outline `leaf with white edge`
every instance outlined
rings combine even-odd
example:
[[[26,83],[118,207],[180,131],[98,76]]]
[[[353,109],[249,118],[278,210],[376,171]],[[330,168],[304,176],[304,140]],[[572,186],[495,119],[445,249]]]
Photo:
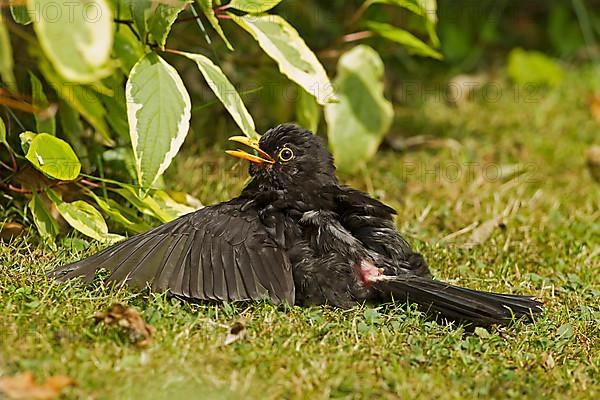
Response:
[[[322,65],[295,29],[285,20],[277,15],[246,15],[241,17],[233,14],[229,14],[235,22],[252,35],[266,53],[278,63],[280,71],[302,87],[316,98],[319,104],[335,103],[336,99],[332,90],[333,87]]]
[[[150,188],[167,168],[181,147],[188,132],[191,112],[191,103],[189,95],[183,83],[176,70],[160,57],[154,53],[147,53],[132,69],[126,84],[126,91],[127,111],[131,141],[134,153],[139,184],[145,189]]]
[[[33,72],[30,72],[30,78],[33,104],[39,111],[34,114],[34,116],[36,123],[36,130],[39,132],[45,132],[56,136],[56,121],[53,112],[43,112],[48,110],[49,104],[41,82]]]
[[[39,195],[33,190],[31,201],[28,203],[28,207],[31,212],[35,226],[45,243],[53,243],[60,230],[57,222],[43,204],[43,202]]]
[[[249,13],[254,14],[259,14],[267,11],[273,8],[283,0],[232,0],[228,5],[228,7],[232,8]]]
[[[12,91],[17,89],[15,77],[13,71],[13,54],[9,35],[8,34],[8,30],[4,22],[4,17],[0,16],[0,77],[6,85]]]
[[[0,144],[4,144],[7,145],[8,143],[6,139],[6,127],[2,118],[0,116]]]
[[[81,170],[81,165],[78,158],[69,144],[61,139],[46,133],[39,133],[30,142],[26,157],[34,167],[49,177],[65,181],[77,179]]]
[[[235,50],[225,35],[221,27],[218,19],[215,14],[213,7],[213,3],[212,0],[196,0],[199,4],[204,14],[213,28],[225,43],[227,48],[231,51]]]
[[[251,116],[235,88],[224,74],[221,69],[208,58],[202,55],[181,52],[180,54],[196,62],[199,69],[209,86],[231,115],[244,134],[250,137],[258,138],[258,135],[255,130],[255,125]]]
[[[151,11],[151,16],[147,21],[148,31],[154,40],[163,51],[167,40],[167,38],[172,26],[178,15],[183,9],[183,8],[189,1],[172,1],[173,5],[159,4]]]
[[[335,82],[339,99],[339,103],[325,105],[325,117],[327,122],[329,142],[338,168],[347,172],[354,172],[370,158],[375,154],[385,134],[388,130],[393,120],[393,109],[391,103],[383,96],[384,84],[384,68],[383,63],[378,53],[369,46],[359,45],[343,55],[338,62],[337,75]]]
[[[26,4],[11,4],[10,9],[11,14],[15,22],[16,22],[22,25],[29,25],[32,21],[29,15]]]
[[[314,97],[301,88],[298,88],[298,98],[296,104],[296,118],[298,123],[305,128],[313,132],[316,132],[320,118],[320,108]]]
[[[59,194],[51,189],[47,189],[46,192],[48,196],[55,205],[60,214],[70,226],[85,235],[99,241],[111,243],[123,239],[122,236],[108,233],[108,228],[104,219],[99,211],[87,202],[79,200],[69,203],[63,201]]]
[[[113,16],[110,8],[105,0],[28,0],[27,5],[40,44],[46,55],[60,75],[70,81],[84,83],[94,82],[110,73],[110,67],[109,62],[113,39]],[[50,15],[48,10],[54,10]]]
[[[365,23],[366,27],[382,37],[400,44],[404,45],[410,53],[412,53],[437,59],[442,59],[442,55],[438,52],[434,50],[414,35],[407,31],[388,24],[369,21]]]

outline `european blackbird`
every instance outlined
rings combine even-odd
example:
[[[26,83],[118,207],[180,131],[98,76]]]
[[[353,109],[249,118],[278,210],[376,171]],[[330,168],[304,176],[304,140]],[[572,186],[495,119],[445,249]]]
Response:
[[[278,303],[309,305],[328,304],[346,309],[362,301],[385,302],[395,300],[412,302],[447,319],[484,325],[510,322],[514,317],[530,319],[541,310],[541,304],[532,297],[482,292],[452,285],[432,279],[427,264],[421,255],[413,251],[396,229],[392,220],[395,210],[364,193],[341,184],[336,177],[333,159],[320,137],[293,124],[284,124],[267,131],[258,142],[241,136],[230,139],[255,149],[255,155],[241,150],[227,152],[232,155],[250,161],[249,172],[252,179],[239,196],[226,202],[203,208],[110,247],[88,258],[56,269],[49,274],[60,281],[82,276],[84,281],[91,281],[99,269],[103,268],[110,272],[109,280],[141,288],[146,287],[191,299],[229,301],[269,298]]]

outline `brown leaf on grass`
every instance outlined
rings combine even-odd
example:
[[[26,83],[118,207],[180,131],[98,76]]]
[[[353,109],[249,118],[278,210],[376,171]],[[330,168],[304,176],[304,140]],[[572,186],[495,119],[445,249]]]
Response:
[[[589,148],[586,153],[586,159],[588,167],[593,178],[598,182],[600,182],[600,145],[594,145]]]
[[[152,336],[154,332],[154,327],[146,323],[141,316],[138,311],[133,308],[127,308],[123,305],[117,303],[110,306],[106,312],[98,312],[94,315],[95,323],[97,324],[101,322],[109,326],[117,326],[124,330],[132,343],[139,347],[144,347],[150,344]]]
[[[591,96],[588,105],[589,103],[589,109],[592,116],[596,121],[600,122],[600,94],[594,94],[596,95]]]
[[[36,383],[33,373],[30,371],[26,371],[13,376],[0,378],[0,392],[10,399],[37,400],[50,400],[58,397],[65,388],[69,386],[75,385],[75,381],[67,376],[59,375],[53,376],[48,378],[41,384]]]
[[[225,339],[223,344],[228,345],[240,340],[245,337],[246,333],[245,325],[240,321],[236,321],[232,326]]]
[[[482,244],[490,238],[496,228],[506,226],[506,219],[519,208],[519,200],[514,200],[498,215],[484,222],[472,230],[470,237],[464,245],[469,248],[478,245]]]

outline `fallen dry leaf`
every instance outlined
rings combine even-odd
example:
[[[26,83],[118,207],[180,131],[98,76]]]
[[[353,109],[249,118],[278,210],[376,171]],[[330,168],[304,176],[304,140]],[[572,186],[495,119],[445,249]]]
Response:
[[[127,308],[123,305],[118,303],[110,306],[108,310],[104,312],[98,312],[94,315],[95,323],[97,324],[101,322],[109,326],[117,326],[123,329],[131,341],[139,347],[146,347],[151,341],[152,334],[154,333],[154,327],[146,323],[141,316],[138,311],[133,308]]]
[[[517,210],[520,204],[518,200],[514,200],[498,215],[484,222],[472,230],[470,237],[464,245],[469,248],[482,244],[490,238],[496,228],[506,226],[506,219]]]
[[[245,337],[246,333],[245,325],[241,322],[240,321],[236,321],[232,326],[226,337],[224,341],[224,345],[228,345],[240,340],[244,337]]]
[[[592,116],[595,120],[600,122],[600,94],[596,94],[592,96],[591,97],[589,101],[589,109]]]
[[[0,378],[0,393],[4,394],[10,399],[37,400],[49,400],[58,397],[65,388],[69,386],[75,385],[75,381],[67,376],[59,375],[50,377],[41,384],[36,383],[32,371],[26,371],[13,376]]]
[[[592,176],[596,181],[600,182],[600,145],[594,145],[589,148],[586,153],[586,159],[588,167]]]

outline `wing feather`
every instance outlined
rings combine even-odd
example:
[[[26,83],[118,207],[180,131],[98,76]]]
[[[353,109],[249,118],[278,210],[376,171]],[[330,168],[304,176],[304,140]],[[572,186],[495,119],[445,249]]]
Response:
[[[235,199],[229,202],[205,208],[114,245],[86,259],[50,271],[49,276],[62,281],[81,276],[86,281],[91,281],[98,269],[105,268],[111,273],[109,280],[137,287],[150,286],[153,291],[169,290],[173,294],[201,300],[247,300],[269,297],[276,302],[284,301],[294,304],[294,287],[290,262],[286,253],[268,234],[255,209],[248,208],[241,212],[241,206],[246,201]]]

